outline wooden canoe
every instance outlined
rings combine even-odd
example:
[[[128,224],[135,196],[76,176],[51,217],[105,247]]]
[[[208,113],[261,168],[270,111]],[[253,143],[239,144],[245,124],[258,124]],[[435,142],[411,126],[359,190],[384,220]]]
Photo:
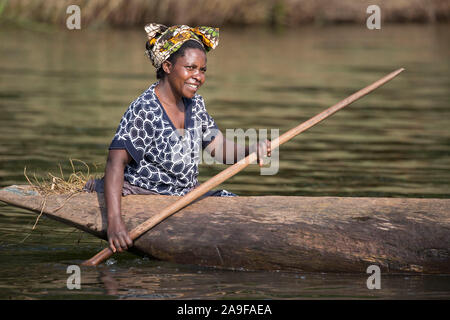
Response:
[[[281,270],[315,272],[365,272],[369,265],[377,265],[386,272],[450,273],[450,199],[375,198],[337,197],[262,196],[258,197],[236,197],[230,198],[210,197],[197,201],[165,220],[135,241],[134,246],[135,250],[160,260],[230,269],[261,270]],[[48,196],[43,213],[47,216],[90,233],[102,239],[106,239],[106,215],[103,193],[79,193],[67,200],[69,195]],[[125,223],[130,230],[175,201],[177,197],[153,195],[133,195],[122,198],[122,209]],[[28,186],[10,186],[0,190],[0,201],[39,213],[42,209],[43,197]]]

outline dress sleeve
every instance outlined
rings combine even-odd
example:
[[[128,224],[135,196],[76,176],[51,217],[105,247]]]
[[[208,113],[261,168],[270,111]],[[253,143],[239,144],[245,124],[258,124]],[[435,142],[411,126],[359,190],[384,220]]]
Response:
[[[208,113],[205,106],[203,98],[200,97],[200,114],[202,121],[202,147],[203,149],[207,147],[215,138],[219,133],[220,132],[218,127],[214,119]]]
[[[119,149],[126,149],[135,162],[139,163],[142,159],[144,155],[145,149],[144,139],[147,135],[145,131],[145,125],[146,114],[139,105],[133,103],[127,110],[121,120],[108,150]]]

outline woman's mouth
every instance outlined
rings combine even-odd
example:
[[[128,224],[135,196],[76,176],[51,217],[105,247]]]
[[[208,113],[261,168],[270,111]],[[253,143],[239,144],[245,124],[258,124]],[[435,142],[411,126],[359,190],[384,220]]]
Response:
[[[189,87],[191,89],[196,91],[199,87],[199,85],[192,84],[188,83],[186,83],[187,87]]]

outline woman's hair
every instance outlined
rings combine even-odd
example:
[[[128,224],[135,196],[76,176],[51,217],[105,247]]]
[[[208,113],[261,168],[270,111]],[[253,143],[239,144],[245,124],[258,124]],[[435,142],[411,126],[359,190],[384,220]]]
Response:
[[[184,56],[186,49],[192,48],[193,49],[197,49],[202,50],[206,55],[206,51],[203,45],[197,41],[193,40],[189,40],[185,42],[184,42],[180,48],[171,55],[169,57],[166,61],[173,63],[171,64],[175,64],[178,58],[179,57]],[[156,70],[156,78],[158,79],[162,79],[166,76],[166,72],[164,71],[162,66]],[[151,47],[147,41],[146,43],[146,49],[151,51]]]

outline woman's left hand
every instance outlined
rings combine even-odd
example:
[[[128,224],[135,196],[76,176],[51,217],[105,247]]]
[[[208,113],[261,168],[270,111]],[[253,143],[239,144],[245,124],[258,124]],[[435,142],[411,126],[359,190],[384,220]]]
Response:
[[[257,145],[257,162],[260,167],[262,167],[264,164],[263,158],[267,156],[268,157],[272,156],[271,155],[271,141],[267,139],[264,141],[260,141]]]

